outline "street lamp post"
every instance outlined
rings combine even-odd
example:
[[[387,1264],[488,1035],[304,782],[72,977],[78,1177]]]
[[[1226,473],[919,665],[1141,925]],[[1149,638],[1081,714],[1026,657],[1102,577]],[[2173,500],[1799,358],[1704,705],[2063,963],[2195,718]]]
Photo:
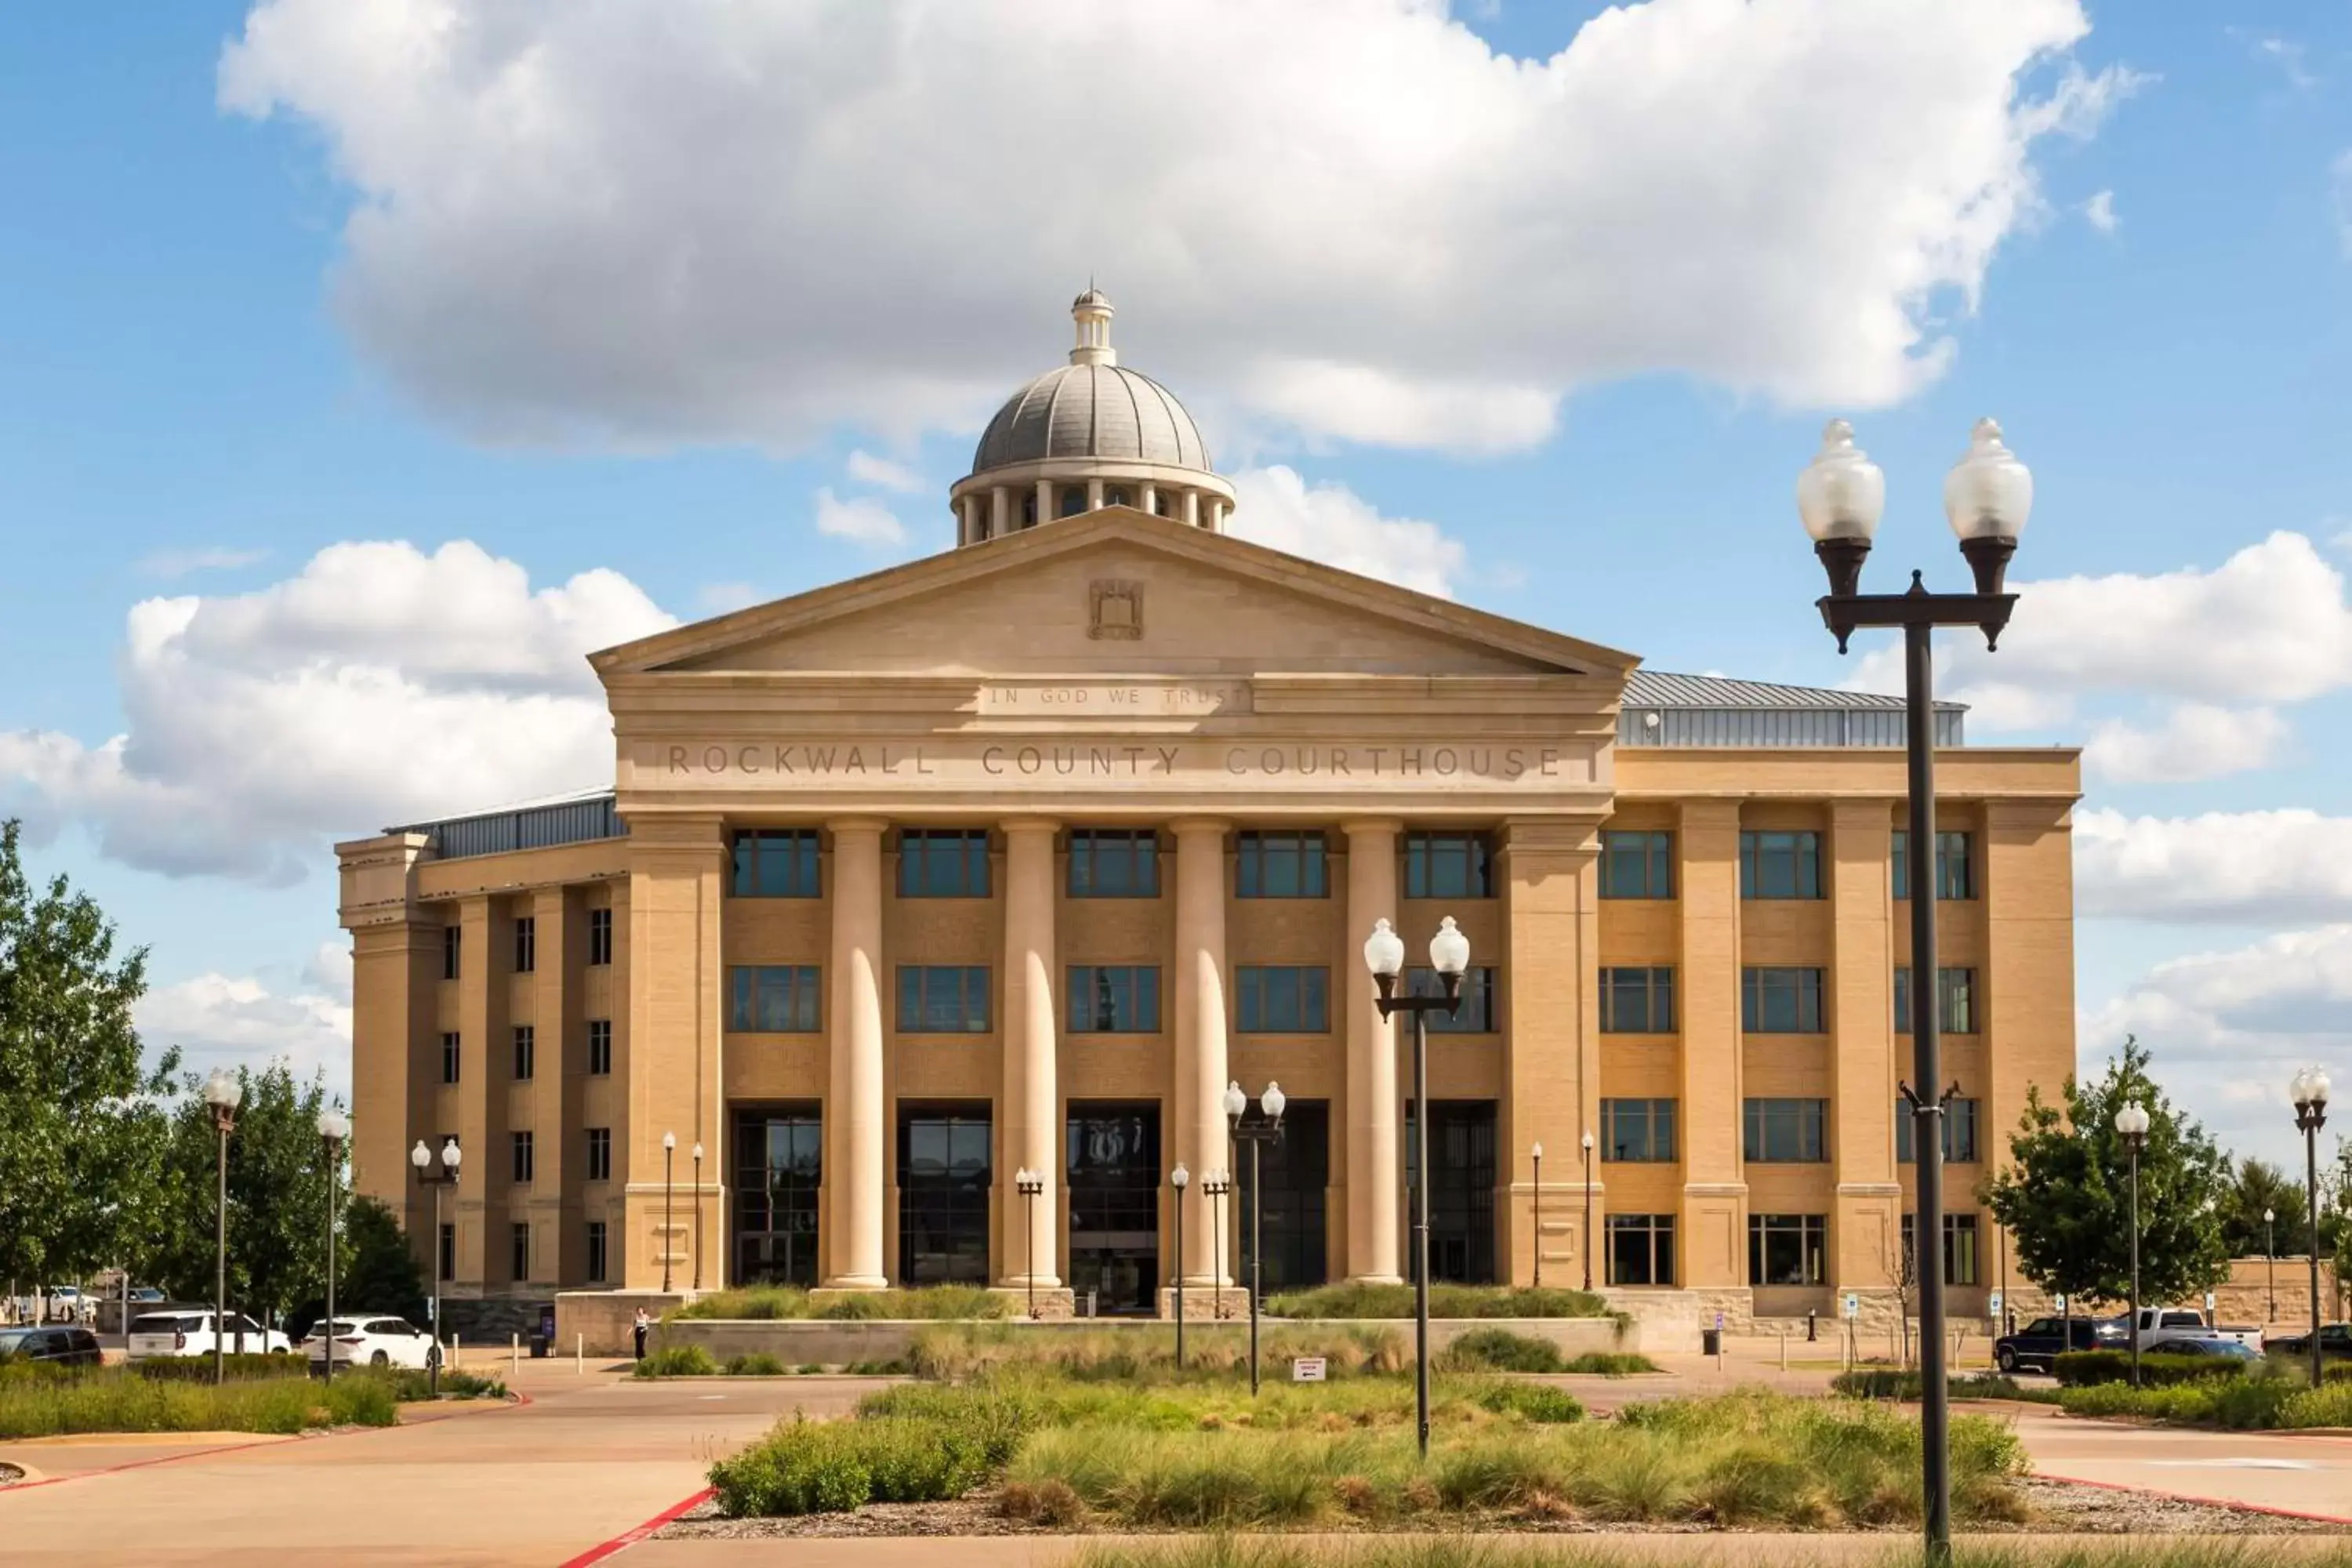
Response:
[[[1540,1273],[1542,1251],[1540,1210],[1542,1144],[1538,1140],[1531,1145],[1532,1177],[1531,1194],[1531,1239],[1532,1265],[1531,1286],[1539,1290],[1541,1287]]]
[[[2276,1322],[2275,1277],[2274,1210],[2267,1207],[2263,1213],[2265,1227],[2266,1294],[2266,1324]]]
[[[693,1219],[693,1253],[691,1268],[691,1289],[698,1294],[700,1288],[700,1266],[703,1249],[703,1193],[700,1172],[705,1152],[703,1144],[698,1141],[691,1147],[695,1205]]]
[[[446,1139],[438,1157],[442,1171],[437,1177],[433,1173],[434,1155],[425,1142],[420,1139],[411,1151],[411,1160],[421,1183],[430,1187],[433,1194],[433,1224],[431,1245],[434,1262],[434,1284],[431,1312],[432,1341],[427,1360],[430,1393],[437,1398],[438,1373],[441,1365],[443,1260],[441,1242],[442,1189],[456,1183],[463,1156],[456,1139]]]
[[[1237,1081],[1229,1082],[1223,1102],[1228,1123],[1230,1142],[1247,1144],[1250,1153],[1250,1310],[1249,1331],[1251,1387],[1254,1397],[1259,1390],[1259,1322],[1262,1289],[1262,1218],[1263,1209],[1261,1150],[1265,1143],[1278,1142],[1282,1132],[1281,1117],[1287,1100],[1278,1084],[1270,1080],[1258,1100],[1262,1115],[1254,1121],[1247,1118],[1249,1100]]]
[[[1181,1373],[1185,1364],[1185,1305],[1184,1295],[1182,1218],[1185,1196],[1190,1181],[1190,1173],[1181,1160],[1171,1173],[1170,1181],[1174,1195],[1172,1205],[1175,1236],[1174,1258],[1175,1364]]]
[[[1430,1435],[1429,1279],[1430,1181],[1426,1018],[1431,1012],[1458,1013],[1462,980],[1469,954],[1469,942],[1448,915],[1429,944],[1430,960],[1442,989],[1437,996],[1397,995],[1397,981],[1403,965],[1404,947],[1387,919],[1379,919],[1362,951],[1378,989],[1377,1005],[1384,1020],[1402,1010],[1412,1019],[1412,1103],[1414,1108],[1413,1271],[1415,1296],[1417,1443],[1420,1458],[1427,1459]]]
[[[1594,1285],[1592,1265],[1595,1246],[1592,1221],[1592,1163],[1596,1142],[1593,1133],[1588,1127],[1581,1134],[1580,1144],[1583,1159],[1583,1290],[1588,1294],[1591,1293]]]
[[[1016,1190],[1024,1201],[1024,1226],[1027,1236],[1026,1278],[1028,1315],[1033,1321],[1038,1319],[1035,1293],[1034,1250],[1035,1236],[1034,1219],[1034,1201],[1044,1189],[1043,1174],[1024,1166],[1016,1170],[1015,1179]]]
[[[2115,1115],[2115,1128],[2127,1149],[2129,1163],[2129,1261],[2128,1332],[2132,1384],[2136,1387],[2141,1384],[2139,1314],[2138,1300],[2140,1228],[2138,1200],[2138,1174],[2140,1155],[2149,1127],[2148,1112],[2136,1100],[2127,1101]]]
[[[1224,1261],[1222,1239],[1222,1199],[1231,1191],[1231,1173],[1222,1166],[1204,1173],[1202,1184],[1202,1194],[1208,1200],[1213,1236],[1212,1244],[1213,1320],[1223,1321],[1222,1277]]]
[[[2305,1137],[2311,1303],[2310,1353],[2312,1386],[2315,1390],[2325,1385],[2322,1355],[2322,1308],[2319,1283],[2319,1188],[2316,1173],[2315,1138],[2326,1123],[2326,1109],[2331,1084],[2326,1072],[2315,1066],[2298,1070],[2291,1084],[2291,1096],[2296,1110],[2296,1125]]]
[[[674,1132],[665,1131],[662,1142],[665,1162],[664,1201],[664,1221],[660,1248],[663,1266],[662,1290],[666,1295],[672,1290],[671,1253],[674,1186],[673,1177],[674,1157],[677,1142]]]
[[[216,1137],[216,1266],[214,1327],[215,1384],[225,1383],[226,1160],[228,1142],[244,1092],[241,1081],[217,1067],[207,1076],[201,1092],[211,1116]]]
[[[323,1322],[324,1379],[331,1384],[335,1342],[336,1219],[341,1151],[350,1133],[350,1121],[340,1110],[331,1108],[320,1113],[316,1127],[321,1141],[326,1177],[326,1205],[325,1226],[326,1268],[325,1317]]]
[[[2032,506],[2032,476],[2002,443],[1998,425],[1987,418],[1974,426],[1969,450],[1947,476],[1943,491],[1946,514],[1976,580],[1973,594],[1930,594],[1916,572],[1909,591],[1899,595],[1863,595],[1861,573],[1885,505],[1884,474],[1853,445],[1852,428],[1843,419],[1828,422],[1822,449],[1798,479],[1797,497],[1801,520],[1830,580],[1831,592],[1816,604],[1843,653],[1853,633],[1865,627],[1900,628],[1905,636],[1906,684],[1907,858],[1913,964],[1912,1002],[1916,1089],[1904,1088],[1915,1119],[1916,1184],[1920,1226],[1934,1231],[1937,1244],[1916,1247],[1921,1299],[1924,1533],[1931,1564],[1950,1559],[1949,1421],[1941,1226],[1944,1173],[1936,927],[1935,713],[1932,697],[1932,631],[1940,626],[1973,627],[1993,647],[2014,608],[2015,595],[2004,592],[2002,578]]]

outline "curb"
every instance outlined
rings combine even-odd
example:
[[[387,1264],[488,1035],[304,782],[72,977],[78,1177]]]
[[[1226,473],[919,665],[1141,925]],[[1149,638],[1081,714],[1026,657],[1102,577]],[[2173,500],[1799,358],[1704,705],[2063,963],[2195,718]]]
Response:
[[[630,1530],[607,1540],[564,1562],[560,1568],[586,1568],[607,1559],[647,1538],[661,1528],[715,1495],[715,1489],[706,1487]]]

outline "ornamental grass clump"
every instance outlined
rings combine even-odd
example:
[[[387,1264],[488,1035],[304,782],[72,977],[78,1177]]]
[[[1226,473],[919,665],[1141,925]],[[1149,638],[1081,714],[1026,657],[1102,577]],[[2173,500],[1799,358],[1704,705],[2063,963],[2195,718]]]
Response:
[[[2140,1381],[2143,1386],[2196,1384],[2242,1377],[2262,1370],[2260,1363],[2232,1356],[2168,1354],[2144,1352],[2140,1359]],[[2090,1386],[2106,1384],[2129,1384],[2132,1374],[2131,1357],[2126,1350],[2102,1349],[2062,1353],[2054,1359],[2053,1373],[2061,1387]]]
[[[943,1285],[923,1288],[840,1293],[820,1300],[795,1287],[759,1286],[713,1291],[663,1314],[666,1321],[731,1320],[830,1321],[996,1320],[1010,1316],[1011,1303],[1003,1293],[974,1286]]]
[[[850,1510],[870,1502],[945,1501],[964,1495],[986,1478],[991,1468],[988,1447],[974,1435],[937,1421],[881,1416],[847,1421],[795,1421],[779,1426],[767,1437],[712,1467],[710,1479],[722,1510],[732,1517],[796,1515]]]
[[[722,1369],[709,1350],[698,1343],[661,1347],[636,1362],[632,1375],[643,1379],[717,1375]]]
[[[1071,1560],[1072,1568],[1622,1568],[1629,1558],[1616,1543],[1555,1540],[1531,1543],[1465,1534],[1362,1540],[1337,1545],[1262,1535],[1217,1534],[1160,1542],[1089,1543]],[[2352,1549],[2282,1554],[2255,1542],[2207,1539],[2142,1539],[2018,1545],[1962,1542],[1952,1553],[1952,1568],[2264,1568],[2287,1562],[2316,1568],[2352,1568]],[[1810,1553],[1786,1549],[1773,1560],[1788,1568],[1835,1563],[1870,1568],[1916,1568],[1921,1560],[1916,1546],[1890,1544],[1878,1552]]]
[[[121,1367],[66,1371],[43,1367],[0,1377],[0,1439],[113,1432],[229,1431],[290,1434],[315,1427],[394,1425],[398,1404],[389,1380],[368,1373],[348,1373],[329,1385],[308,1378],[246,1379],[219,1384],[147,1376]]]
[[[1612,1310],[1600,1295],[1579,1290],[1432,1283],[1429,1290],[1431,1317],[1439,1319],[1612,1318],[1625,1321],[1625,1315]],[[1313,1320],[1350,1319],[1411,1319],[1415,1311],[1413,1289],[1408,1285],[1380,1285],[1350,1282],[1277,1293],[1266,1299],[1266,1312],[1275,1317]]]
[[[1557,1373],[1566,1370],[1566,1362],[1558,1346],[1549,1340],[1515,1333],[1506,1329],[1478,1329],[1458,1336],[1434,1357],[1434,1366],[1441,1371],[1489,1371],[1528,1373]]]
[[[1246,1374],[1249,1340],[1241,1326],[1193,1327],[1186,1336],[1186,1366],[1177,1369],[1173,1327],[1151,1324],[1092,1330],[1007,1323],[944,1325],[915,1332],[907,1366],[917,1377],[957,1382],[995,1368],[1042,1368],[1076,1380],[1212,1381]],[[1286,1378],[1291,1359],[1321,1357],[1330,1378],[1400,1372],[1412,1364],[1406,1337],[1391,1329],[1294,1324],[1263,1332],[1261,1361],[1269,1376]]]

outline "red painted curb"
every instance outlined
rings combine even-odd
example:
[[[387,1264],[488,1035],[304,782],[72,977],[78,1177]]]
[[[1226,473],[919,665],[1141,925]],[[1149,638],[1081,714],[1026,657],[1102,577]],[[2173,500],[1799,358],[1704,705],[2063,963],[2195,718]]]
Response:
[[[688,1511],[714,1495],[716,1489],[705,1488],[629,1531],[608,1540],[565,1562],[560,1568],[584,1568],[603,1561],[646,1539],[663,1526]]]
[[[2085,1479],[2037,1470],[2031,1473],[2042,1479],[2168,1500],[2226,1508],[2305,1521],[2352,1525],[2352,1517],[2296,1510],[2233,1500],[2210,1497],[2148,1487]]]

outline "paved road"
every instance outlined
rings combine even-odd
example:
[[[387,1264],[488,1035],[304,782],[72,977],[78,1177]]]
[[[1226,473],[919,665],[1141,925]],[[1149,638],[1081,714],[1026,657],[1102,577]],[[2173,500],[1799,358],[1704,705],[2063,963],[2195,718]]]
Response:
[[[2151,1427],[2130,1427],[2063,1418],[2044,1407],[2026,1406],[2016,1423],[2039,1473],[2060,1478],[2164,1491],[2204,1500],[2246,1503],[2352,1523],[2352,1438],[2306,1434],[2219,1433]]]

